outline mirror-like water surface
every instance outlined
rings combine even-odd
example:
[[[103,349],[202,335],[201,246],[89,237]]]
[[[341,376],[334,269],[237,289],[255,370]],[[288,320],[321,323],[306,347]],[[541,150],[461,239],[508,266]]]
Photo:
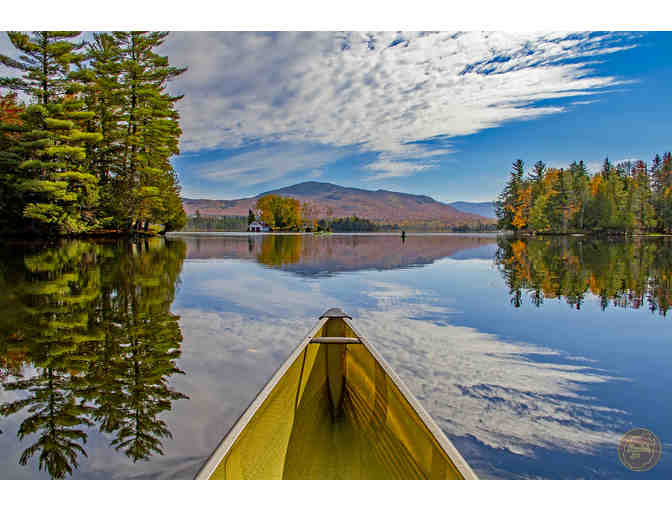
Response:
[[[277,235],[199,235],[131,242],[65,241],[54,245],[6,244],[0,251],[0,478],[190,478],[271,375],[326,309],[335,306],[345,309],[403,379],[481,478],[672,478],[672,406],[667,395],[672,381],[672,345],[670,331],[672,296],[672,244],[669,239],[601,241],[567,237],[515,240],[485,235],[409,235],[404,242],[396,235],[281,236]],[[616,446],[623,433],[634,427],[645,427],[657,434],[664,446],[661,461],[650,472],[636,473],[619,464]]]

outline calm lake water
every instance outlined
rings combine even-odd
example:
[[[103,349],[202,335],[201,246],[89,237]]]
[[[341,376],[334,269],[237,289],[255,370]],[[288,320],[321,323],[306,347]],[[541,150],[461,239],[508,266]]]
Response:
[[[192,478],[242,411],[327,308],[340,307],[352,314],[356,325],[371,340],[482,478],[672,478],[672,240],[596,241],[577,237],[517,240],[485,235],[409,235],[403,243],[398,235],[336,235],[319,237],[295,235],[185,235],[137,242],[63,242],[48,246],[6,242],[0,251],[0,478]],[[663,446],[661,461],[648,472],[631,472],[618,461],[617,446],[622,434],[635,427],[646,427],[659,437]]]

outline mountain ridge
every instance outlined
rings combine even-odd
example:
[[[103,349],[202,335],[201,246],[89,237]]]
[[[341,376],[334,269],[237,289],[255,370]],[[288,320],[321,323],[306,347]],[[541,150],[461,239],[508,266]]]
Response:
[[[197,199],[182,198],[186,214],[193,215],[198,211],[201,215],[216,216],[246,216],[249,209],[255,209],[256,200],[264,195],[275,194],[295,198],[301,202],[306,202],[315,210],[318,217],[343,217],[356,216],[380,223],[416,224],[437,222],[437,226],[451,226],[482,223],[491,224],[495,221],[490,217],[463,210],[450,204],[440,202],[426,195],[418,195],[381,189],[373,190],[342,186],[326,182],[307,181],[263,192],[251,197],[227,200]]]

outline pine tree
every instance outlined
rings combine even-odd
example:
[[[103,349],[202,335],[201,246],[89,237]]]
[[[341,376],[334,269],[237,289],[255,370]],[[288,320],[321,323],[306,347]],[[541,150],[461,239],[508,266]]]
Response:
[[[503,229],[507,229],[518,230],[514,225],[516,210],[519,206],[519,194],[523,180],[524,174],[524,164],[522,160],[518,159],[513,163],[509,181],[504,189],[500,194],[496,203],[496,212],[498,219],[498,228]]]
[[[99,178],[99,204],[97,215],[103,227],[116,229],[120,226],[115,216],[118,200],[112,183],[118,174],[123,162],[123,140],[125,131],[122,122],[121,110],[124,102],[124,96],[120,83],[121,67],[119,61],[119,50],[112,36],[106,33],[96,33],[86,47],[86,65],[82,65],[72,76],[80,87],[88,111],[95,114],[87,123],[87,130],[100,132],[102,140],[86,143],[87,163],[92,174]]]
[[[146,230],[149,222],[159,219],[166,214],[170,217],[180,217],[176,207],[177,183],[168,158],[179,153],[178,142],[181,133],[175,103],[183,96],[172,96],[166,92],[167,83],[184,72],[187,68],[178,68],[170,66],[167,59],[154,52],[155,48],[161,45],[167,36],[168,32],[114,32],[112,36],[118,49],[121,73],[119,81],[124,98],[121,113],[126,130],[123,140],[123,160],[114,184],[114,195],[118,198],[116,215],[123,221],[125,229]]]
[[[613,168],[610,162],[609,161],[608,157],[605,157],[605,159],[603,163],[601,172],[603,177],[606,179],[610,176],[611,173]]]
[[[553,193],[550,198],[549,203],[549,208],[551,212],[551,216],[550,220],[552,229],[563,233],[567,233],[569,220],[570,198],[569,190],[570,186],[568,182],[569,178],[569,172],[561,168],[556,174],[552,189]]]
[[[251,209],[249,209],[248,212],[248,218],[247,220],[248,226],[256,220],[255,216]]]
[[[530,182],[535,185],[539,185],[543,182],[544,174],[546,167],[545,163],[540,160],[535,163],[533,167],[533,171],[529,177]]]
[[[572,218],[572,226],[581,230],[584,228],[585,209],[590,196],[589,181],[588,171],[582,159],[579,163],[574,162],[570,165],[569,170],[571,184],[570,191],[570,207]]]
[[[42,31],[30,35],[20,32],[8,32],[9,40],[22,54],[18,61],[0,54],[0,61],[6,66],[23,72],[22,78],[2,79],[0,84],[13,90],[26,92],[36,101],[23,113],[24,130],[16,146],[15,152],[21,161],[18,166],[19,172],[14,188],[24,197],[23,217],[28,221],[28,227],[34,230],[68,234],[85,232],[95,226],[94,210],[98,197],[97,178],[88,171],[85,164],[86,154],[83,144],[100,140],[101,134],[88,132],[82,125],[93,117],[94,113],[84,111],[84,103],[78,99],[70,74],[70,66],[83,58],[78,51],[84,43],[69,42],[71,38],[79,36],[80,32],[54,32]]]

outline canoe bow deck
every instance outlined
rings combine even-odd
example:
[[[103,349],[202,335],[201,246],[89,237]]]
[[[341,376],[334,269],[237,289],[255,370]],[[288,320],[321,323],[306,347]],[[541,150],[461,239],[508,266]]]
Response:
[[[349,317],[339,309],[329,309],[252,402],[198,473],[196,479],[476,479],[475,474],[452,444],[370,343],[357,331]]]

